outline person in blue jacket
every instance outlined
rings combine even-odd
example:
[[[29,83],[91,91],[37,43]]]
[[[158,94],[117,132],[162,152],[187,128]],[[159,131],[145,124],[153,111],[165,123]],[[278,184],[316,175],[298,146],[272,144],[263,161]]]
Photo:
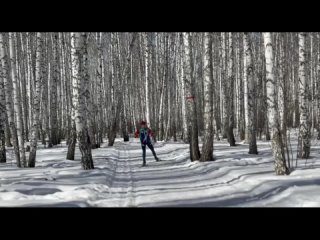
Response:
[[[145,160],[146,152],[146,147],[147,145],[152,152],[152,153],[155,158],[156,161],[160,161],[155,152],[151,141],[151,137],[154,138],[154,134],[152,130],[151,129],[147,127],[147,125],[145,121],[141,121],[140,125],[141,127],[139,131],[138,129],[135,133],[135,135],[136,139],[139,135],[142,148],[143,154],[143,162],[142,166],[146,166],[146,158]]]

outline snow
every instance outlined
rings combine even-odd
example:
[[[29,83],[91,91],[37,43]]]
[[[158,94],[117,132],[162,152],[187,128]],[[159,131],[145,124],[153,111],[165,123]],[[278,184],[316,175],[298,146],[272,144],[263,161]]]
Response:
[[[258,144],[259,155],[248,155],[248,144],[239,143],[234,147],[230,147],[226,141],[215,141],[214,148],[214,156],[217,161],[201,163],[197,161],[191,162],[189,158],[189,146],[181,142],[156,142],[155,151],[162,161],[157,163],[147,148],[147,167],[141,167],[142,162],[141,157],[142,153],[140,145],[136,138],[125,144],[121,139],[117,139],[113,147],[108,147],[106,143],[100,148],[92,150],[95,166],[94,170],[82,170],[80,163],[80,152],[76,150],[75,161],[65,160],[67,146],[63,143],[53,148],[44,148],[41,144],[37,153],[37,159],[36,168],[18,169],[13,159],[12,148],[7,151],[8,162],[0,165],[0,207],[7,207],[20,206],[27,207],[31,206],[42,207],[188,207],[320,207],[320,166],[318,141],[314,139],[312,143],[310,160],[298,160],[298,167],[288,176],[275,176],[270,143],[259,139]],[[291,139],[293,155],[296,156],[296,132],[292,130]]]

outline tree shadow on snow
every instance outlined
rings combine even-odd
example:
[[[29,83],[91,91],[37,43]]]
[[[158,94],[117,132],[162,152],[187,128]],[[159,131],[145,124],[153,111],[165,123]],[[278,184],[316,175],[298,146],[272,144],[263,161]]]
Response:
[[[241,204],[245,204],[250,203],[261,200],[265,200],[290,188],[295,186],[298,187],[314,185],[320,185],[320,179],[314,179],[310,180],[295,180],[285,183],[284,182],[281,186],[277,186],[255,195],[250,195],[254,190],[262,185],[273,181],[267,181],[261,184],[256,186],[252,189],[248,191],[237,192],[237,194],[249,194],[246,196],[237,197],[220,200],[213,200],[218,197],[209,197],[190,199],[174,201],[164,203],[162,206],[169,207],[194,207],[198,208],[209,207],[241,207]],[[257,208],[259,205],[259,203],[257,202]],[[220,198],[224,196],[219,196]],[[260,204],[260,206],[264,206]]]

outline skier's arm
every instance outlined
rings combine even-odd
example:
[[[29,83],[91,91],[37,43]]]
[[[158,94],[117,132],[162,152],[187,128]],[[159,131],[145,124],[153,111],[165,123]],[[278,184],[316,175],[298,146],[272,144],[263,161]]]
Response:
[[[155,138],[154,133],[151,128],[150,130],[149,128],[149,134],[154,140]]]
[[[136,130],[135,134],[135,138],[138,138],[139,134],[139,130]]]

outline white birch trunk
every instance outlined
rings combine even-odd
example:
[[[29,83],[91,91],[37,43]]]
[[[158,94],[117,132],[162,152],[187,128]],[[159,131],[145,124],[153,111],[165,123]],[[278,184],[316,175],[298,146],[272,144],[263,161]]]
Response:
[[[276,98],[276,93],[275,89],[276,85],[274,77],[273,68],[273,48],[271,34],[269,31],[268,33],[264,33],[265,59],[266,57],[266,77],[267,99],[268,113],[267,111],[268,119],[268,123],[271,131],[272,145],[272,149],[273,157],[275,161],[275,171],[277,175],[282,175],[289,174],[286,164],[284,156],[281,133],[279,127],[279,123],[277,111]]]
[[[213,120],[212,122],[213,116],[213,86],[212,88],[213,82],[213,67],[212,44],[212,33],[205,33],[205,44],[206,50],[204,62],[205,71],[204,82],[204,141],[200,161],[209,161],[213,160]]]
[[[228,54],[229,58],[228,63],[228,77],[227,92],[228,96],[227,99],[228,99],[226,107],[227,113],[227,118],[228,128],[227,132],[228,140],[230,146],[236,146],[235,144],[235,140],[233,131],[234,121],[234,56],[233,45],[232,32],[230,32],[228,38]]]
[[[150,127],[151,129],[150,114],[150,110],[149,93],[149,67],[150,62],[149,59],[149,44],[148,33],[146,33],[145,36],[144,40],[145,40],[145,77],[145,92],[146,110],[146,120],[149,128]]]
[[[87,127],[85,123],[85,98],[83,90],[85,83],[81,73],[81,65],[83,49],[82,50],[84,40],[80,33],[71,33],[72,58],[72,69],[73,101],[75,108],[75,122],[79,146],[82,157],[81,158],[82,168],[85,170],[94,168],[93,164],[91,151],[91,147],[88,141],[88,131]]]
[[[247,32],[244,34],[245,68],[244,67],[245,75],[245,80],[244,78],[245,86],[245,101],[247,105],[245,103],[246,127],[246,139],[249,144],[249,154],[257,154],[256,133],[256,118],[254,101],[255,97],[254,80],[253,66],[252,57],[251,42]]]
[[[188,33],[184,33],[184,51],[185,55],[184,64],[184,78],[186,90],[186,99],[187,103],[186,104],[187,108],[188,130],[188,135],[190,146],[190,156],[192,162],[200,158],[200,154],[198,142],[198,134],[197,117],[196,113],[195,94],[193,75],[194,74],[193,69],[193,56],[191,42],[192,44],[192,36]]]
[[[58,33],[53,33],[52,36],[53,59],[53,65],[52,63],[51,68],[52,78],[51,76],[52,83],[50,88],[51,92],[51,96],[50,100],[51,104],[50,112],[51,118],[50,116],[51,124],[51,134],[52,142],[53,146],[58,144],[58,129],[57,108],[58,104],[57,99],[57,87],[59,78],[58,71],[59,73],[58,66],[58,58],[59,60],[58,51],[58,42],[59,38],[58,37]]]
[[[248,86],[247,67],[247,60],[248,62],[247,54],[249,54],[247,51],[249,46],[247,45],[248,43],[248,38],[247,33],[245,33],[243,38],[244,44],[244,58],[243,77],[244,98],[244,103],[245,121],[245,143],[249,143],[250,141],[250,125],[249,118],[248,99]]]
[[[314,34],[310,33],[311,42],[310,59],[310,73],[311,87],[310,91],[311,95],[311,102],[308,104],[310,104],[311,118],[311,131],[313,134],[314,128],[314,75],[313,70],[314,72],[313,61],[313,35]]]
[[[309,135],[310,130],[308,124],[308,99],[307,92],[306,69],[306,51],[305,47],[306,37],[306,33],[299,33],[299,93],[300,99],[299,103],[300,117],[299,141],[298,158],[308,158],[310,154],[310,133]]]
[[[21,110],[20,92],[18,80],[16,75],[15,46],[15,41],[16,37],[14,33],[9,33],[9,47],[10,51],[11,69],[11,77],[13,85],[14,101],[14,111],[16,116],[17,130],[17,134],[19,145],[19,149],[21,164],[22,167],[26,167],[26,160],[24,144],[24,134],[22,130],[23,126],[22,109]]]
[[[32,123],[32,127],[31,132],[32,130],[31,139],[31,147],[29,156],[28,167],[35,167],[37,145],[39,126],[40,103],[40,94],[42,78],[41,70],[42,60],[42,33],[38,31],[37,35],[37,39],[36,60],[36,70],[35,87],[36,91],[34,95],[34,102],[33,111],[34,111]]]
[[[280,32],[278,36],[279,55],[278,61],[279,63],[279,70],[278,68],[279,73],[278,86],[278,103],[279,121],[280,128],[281,130],[283,129],[284,119],[284,100],[285,102],[284,95],[284,90],[285,92],[284,85],[284,62],[283,55],[284,55],[283,51],[282,40],[280,34],[281,34]]]
[[[226,43],[226,33],[222,33],[221,39],[221,43],[222,59],[220,59],[221,63],[221,74],[222,94],[222,109],[221,107],[222,114],[223,132],[222,137],[225,138],[227,137],[228,127],[228,103],[227,98],[228,92],[227,94],[228,88],[228,77],[226,73],[227,67],[227,62]]]
[[[6,46],[5,39],[5,35],[2,33],[0,33],[0,49],[1,55],[2,73],[5,95],[5,101],[7,114],[8,122],[10,129],[13,145],[16,159],[17,167],[21,167],[18,139],[17,136],[17,132],[14,120],[14,110],[12,104],[13,101],[12,96],[13,95],[11,79],[9,75],[8,64],[8,59]]]
[[[183,140],[186,144],[188,141],[188,133],[187,122],[186,107],[185,98],[186,100],[185,90],[184,73],[184,69],[183,65],[184,61],[184,56],[182,48],[181,50],[180,64],[181,72],[181,79],[180,77],[181,85],[181,93],[182,109],[183,135]],[[180,37],[181,41],[181,46],[183,46],[183,38],[182,33]]]
[[[320,140],[320,35],[318,32],[317,36],[319,44],[318,47],[317,65],[317,73],[318,71],[317,80],[317,111],[318,109],[317,115],[317,119],[318,135],[317,139]]]
[[[6,103],[5,98],[4,87],[4,83],[2,75],[2,69],[1,67],[0,86],[0,163],[2,163],[6,162],[6,157],[5,138],[5,125],[6,117],[5,110],[6,112],[5,103]]]

